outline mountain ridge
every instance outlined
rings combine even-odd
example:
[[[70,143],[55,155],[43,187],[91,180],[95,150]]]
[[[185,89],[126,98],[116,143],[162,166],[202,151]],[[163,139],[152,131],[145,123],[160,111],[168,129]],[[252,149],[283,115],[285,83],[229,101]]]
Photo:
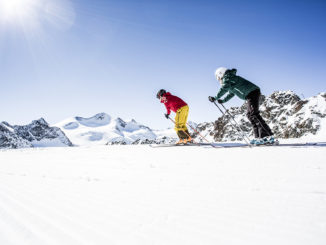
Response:
[[[37,147],[60,146],[107,145],[126,144],[151,144],[172,143],[176,142],[177,137],[173,129],[159,130],[155,130],[138,122],[133,119],[126,121],[119,117],[113,118],[109,115],[103,112],[87,118],[79,116],[71,117],[64,120],[51,126],[42,118],[33,121],[29,124],[24,126],[13,126],[6,122],[0,123],[0,148],[14,148]],[[261,96],[260,105],[261,114],[271,128],[277,138],[283,139],[304,137],[308,135],[321,135],[325,141],[326,135],[326,91],[314,96],[306,99],[302,99],[292,91],[277,91],[268,96]],[[242,137],[232,125],[232,120],[229,114],[222,115],[212,122],[205,122],[197,124],[191,121],[187,122],[209,141],[243,141]],[[227,110],[234,118],[244,132],[250,137],[252,137],[252,128],[250,123],[246,116],[246,102],[238,107],[232,107]],[[196,141],[203,141],[190,127],[189,130]]]
[[[66,136],[62,130],[57,127],[52,127],[46,122],[44,118],[40,118],[40,119],[32,121],[30,124],[21,126],[17,125],[10,125],[9,123],[5,122],[0,123],[0,148],[21,148],[38,147],[61,146],[71,146],[73,145],[70,140]]]

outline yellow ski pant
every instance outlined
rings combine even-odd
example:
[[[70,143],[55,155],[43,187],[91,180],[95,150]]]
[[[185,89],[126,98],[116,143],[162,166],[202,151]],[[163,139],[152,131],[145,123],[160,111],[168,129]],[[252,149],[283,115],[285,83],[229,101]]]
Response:
[[[184,131],[188,130],[186,125],[189,112],[189,108],[188,105],[186,105],[177,110],[175,118],[175,130],[178,134],[178,131]]]

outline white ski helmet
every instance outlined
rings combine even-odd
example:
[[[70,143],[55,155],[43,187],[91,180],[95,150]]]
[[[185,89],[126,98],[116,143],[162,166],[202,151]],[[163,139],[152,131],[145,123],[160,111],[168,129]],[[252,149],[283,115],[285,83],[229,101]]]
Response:
[[[224,67],[218,67],[220,68],[216,69],[215,74],[216,79],[221,81],[225,73],[228,69]]]

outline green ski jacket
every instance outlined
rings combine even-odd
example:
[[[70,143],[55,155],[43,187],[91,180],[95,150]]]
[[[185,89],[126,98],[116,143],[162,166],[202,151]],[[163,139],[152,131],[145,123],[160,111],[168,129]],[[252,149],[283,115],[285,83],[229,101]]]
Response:
[[[228,92],[227,96],[221,101],[224,103],[228,101],[235,95],[236,95],[241,99],[245,100],[249,93],[250,93],[255,90],[259,89],[259,87],[247,80],[241,77],[236,75],[237,70],[235,69],[231,69],[233,70],[227,70],[224,75],[222,79],[222,86],[218,92],[216,97],[215,97],[218,101],[222,96]]]

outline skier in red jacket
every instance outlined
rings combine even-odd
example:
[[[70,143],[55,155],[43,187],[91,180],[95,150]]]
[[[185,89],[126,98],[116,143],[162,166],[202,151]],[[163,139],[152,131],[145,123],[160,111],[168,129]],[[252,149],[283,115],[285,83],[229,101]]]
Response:
[[[178,97],[171,94],[171,93],[167,92],[163,89],[160,89],[157,94],[157,98],[161,100],[159,101],[164,104],[167,110],[167,112],[165,116],[168,120],[171,112],[171,110],[176,113],[175,120],[175,130],[180,140],[176,143],[178,144],[182,144],[191,143],[192,139],[186,125],[189,111],[189,108],[187,104],[183,100]]]

